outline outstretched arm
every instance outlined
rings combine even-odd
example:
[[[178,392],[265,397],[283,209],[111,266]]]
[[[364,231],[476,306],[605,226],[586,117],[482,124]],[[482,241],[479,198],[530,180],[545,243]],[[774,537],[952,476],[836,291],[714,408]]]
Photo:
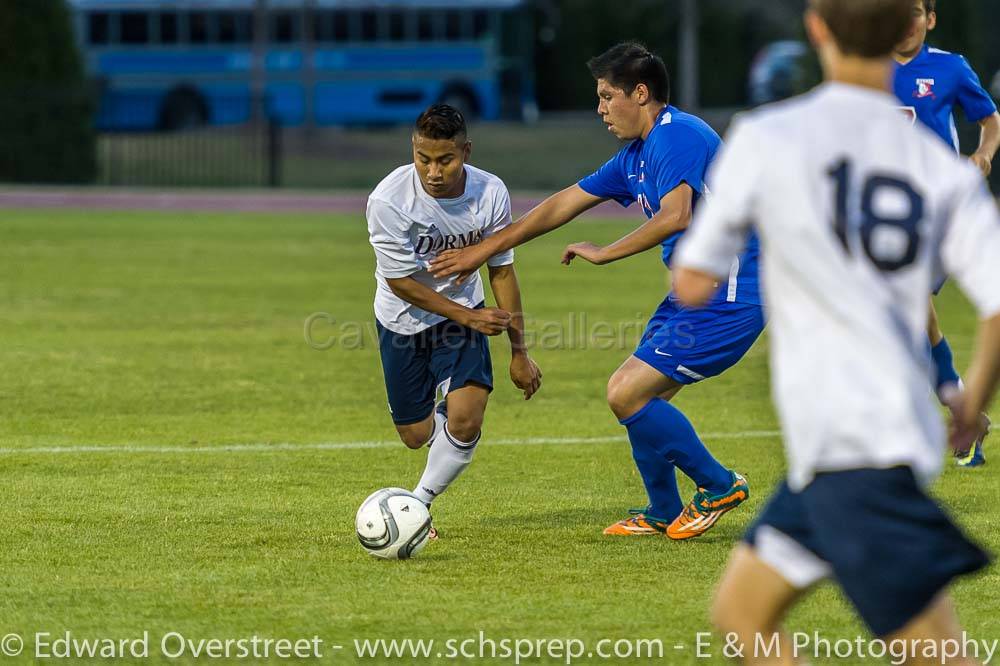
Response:
[[[573,258],[579,257],[597,265],[602,265],[637,254],[656,246],[670,236],[686,229],[690,224],[692,216],[693,189],[686,183],[681,184],[661,198],[659,212],[637,229],[610,245],[603,247],[590,243],[577,243],[567,246],[562,257],[562,263],[569,265]]]
[[[448,250],[439,254],[431,263],[431,271],[435,277],[445,277],[458,274],[460,283],[493,256],[508,250],[555,229],[565,224],[604,200],[586,192],[577,184],[549,197],[513,224],[475,245],[458,250]]]
[[[505,311],[510,313],[511,317],[507,331],[511,345],[511,357],[510,376],[515,386],[523,391],[525,399],[529,399],[540,388],[542,374],[535,362],[529,357],[525,340],[523,311],[519,286],[515,270],[512,264],[488,268],[491,287],[498,306]]]

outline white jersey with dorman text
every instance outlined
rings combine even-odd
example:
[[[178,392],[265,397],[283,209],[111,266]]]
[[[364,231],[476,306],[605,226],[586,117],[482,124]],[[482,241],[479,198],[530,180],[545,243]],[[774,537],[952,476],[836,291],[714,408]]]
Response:
[[[376,318],[386,328],[399,334],[412,335],[443,321],[444,317],[424,310],[399,298],[389,288],[386,279],[411,277],[449,299],[467,307],[474,307],[484,300],[484,287],[477,272],[459,286],[454,276],[438,279],[429,272],[429,264],[441,251],[474,245],[512,223],[510,199],[506,186],[498,177],[470,165],[465,165],[466,179],[464,194],[454,199],[436,199],[425,192],[413,164],[399,167],[382,180],[369,197],[366,212],[370,242],[375,251],[377,287],[374,304]],[[513,263],[513,250],[492,256],[486,264],[495,267]]]
[[[841,83],[826,83],[807,95],[746,115],[735,126],[709,180],[713,196],[700,208],[680,250],[678,265],[724,276],[751,226],[757,230],[761,244],[763,290],[769,313],[773,394],[784,433],[792,491],[803,489],[819,471],[911,466],[922,483],[928,483],[941,471],[945,435],[931,390],[927,332],[929,294],[943,273],[953,276],[983,318],[1000,312],[1000,215],[979,171],[952,151],[926,128],[912,125],[890,94]]]

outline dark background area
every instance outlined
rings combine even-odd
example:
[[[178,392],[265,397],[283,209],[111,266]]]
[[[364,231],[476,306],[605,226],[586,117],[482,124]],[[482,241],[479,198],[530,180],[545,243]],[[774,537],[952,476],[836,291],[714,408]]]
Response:
[[[678,49],[681,2],[661,0],[631,0],[616,2],[601,0],[548,0],[536,3],[537,39],[537,97],[542,110],[565,110],[592,107],[595,89],[585,65],[587,59],[623,39],[638,39],[664,58],[675,79],[678,71]],[[700,0],[700,75],[701,107],[733,107],[747,105],[747,79],[752,60],[759,50],[772,41],[787,39],[805,40],[802,18],[806,0]],[[1000,66],[1000,3],[996,0],[938,0],[938,27],[928,41],[937,47],[963,53],[988,86]]]
[[[179,187],[276,187],[367,190],[392,168],[411,159],[408,126],[277,128],[260,122],[182,131],[98,133],[93,129],[97,84],[86,77],[72,37],[63,0],[0,0],[0,145],[0,182],[95,184],[109,186]],[[594,86],[585,61],[621,40],[638,39],[663,57],[671,72],[675,92],[683,87],[680,59],[683,0],[533,0],[533,37],[524,37],[523,53],[534,53],[535,94],[541,114],[537,122],[473,122],[474,162],[503,176],[512,189],[545,191],[560,188],[591,171],[618,147],[597,119]],[[734,113],[749,106],[748,77],[755,55],[775,40],[803,40],[802,15],[807,0],[698,0],[698,112],[721,133]],[[964,54],[989,89],[1000,67],[1000,0],[938,0],[938,26],[929,39],[933,45]],[[963,152],[972,152],[978,142],[978,128],[958,116]],[[798,88],[805,89],[819,81],[819,66],[809,54]],[[994,188],[1000,191],[1000,171],[993,176]]]

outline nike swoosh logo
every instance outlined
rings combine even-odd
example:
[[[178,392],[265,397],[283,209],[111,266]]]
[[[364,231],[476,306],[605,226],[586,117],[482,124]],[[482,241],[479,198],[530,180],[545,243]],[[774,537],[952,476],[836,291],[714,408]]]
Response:
[[[632,179],[637,177],[637,175],[631,174],[627,176],[629,177],[627,178]]]
[[[662,352],[657,348],[654,349],[655,354],[670,357],[672,357],[672,354],[668,353]]]

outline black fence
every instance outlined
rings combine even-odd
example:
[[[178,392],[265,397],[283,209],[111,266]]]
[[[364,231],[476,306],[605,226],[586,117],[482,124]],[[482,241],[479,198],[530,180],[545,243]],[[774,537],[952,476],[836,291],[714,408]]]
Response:
[[[20,87],[16,90],[0,89],[0,182],[27,183],[69,183],[132,187],[244,187],[251,188],[282,187],[369,190],[390,170],[411,160],[410,126],[326,127],[283,127],[268,119],[236,125],[210,125],[183,129],[134,132],[101,132],[95,129],[98,96],[94,91]],[[536,124],[478,122],[473,124],[474,162],[502,176],[511,189],[551,191],[578,180],[619,147],[598,124],[592,111],[542,120]],[[963,152],[970,153],[978,146],[979,126],[962,121],[959,125]],[[723,133],[735,109],[702,112],[705,119]],[[1000,192],[1000,163],[991,180],[994,192]]]
[[[99,134],[97,142],[97,184],[109,186],[184,187],[279,187],[282,183],[282,128],[272,120],[235,126],[217,126],[164,132],[118,133]]]

